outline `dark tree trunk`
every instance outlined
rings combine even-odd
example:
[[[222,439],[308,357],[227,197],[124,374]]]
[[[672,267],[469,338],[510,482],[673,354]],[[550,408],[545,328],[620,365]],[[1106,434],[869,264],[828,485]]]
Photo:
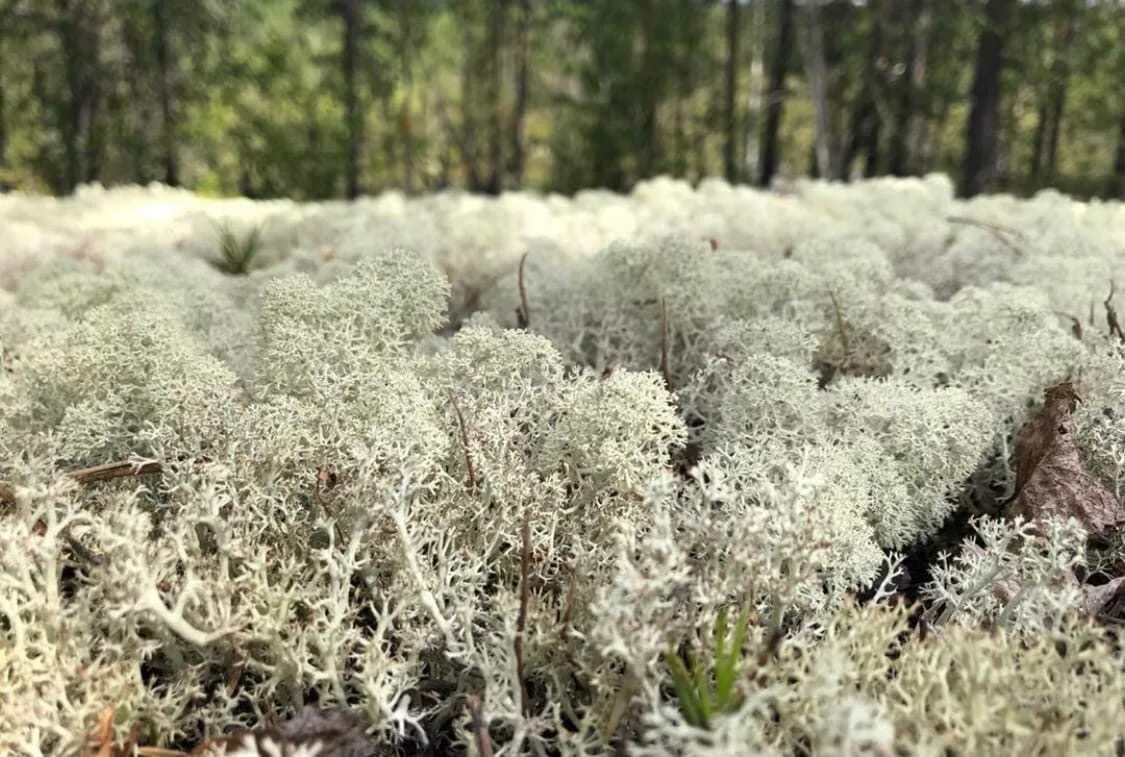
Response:
[[[8,141],[7,122],[7,112],[5,88],[5,81],[3,76],[0,76],[0,172],[3,172],[7,166],[6,158]],[[0,69],[1,71],[5,57],[3,34],[0,32]],[[0,190],[4,189],[4,181],[0,177]]]
[[[530,92],[530,51],[531,0],[519,0],[519,22],[517,28],[516,51],[516,76],[511,135],[510,173],[515,187],[519,188],[523,186],[526,157],[525,124]]]
[[[152,108],[148,105],[149,93],[144,84],[143,75],[149,68],[149,53],[153,47],[152,38],[146,25],[125,23],[122,26],[123,39],[127,55],[127,62],[123,74],[128,93],[129,108],[127,112],[128,134],[127,149],[132,168],[132,180],[139,185],[145,185],[153,179],[150,169],[150,141],[154,128],[152,121]]]
[[[896,6],[901,13],[900,33],[906,38],[906,47],[903,62],[903,72],[898,83],[894,105],[894,122],[889,146],[888,169],[893,176],[905,176],[909,174],[909,140],[914,114],[916,93],[914,68],[917,56],[917,36],[915,31],[922,23],[923,8],[921,0],[910,0],[909,6],[904,3]]]
[[[1121,110],[1113,171],[1109,184],[1107,195],[1125,199],[1125,107],[1120,106]]]
[[[161,118],[161,159],[165,183],[171,186],[180,186],[178,151],[176,140],[176,123],[173,101],[173,76],[168,24],[165,9],[166,0],[156,0],[153,5],[154,43],[158,69],[158,84]]]
[[[489,4],[487,59],[489,68],[488,75],[489,140],[488,145],[489,174],[486,184],[485,191],[490,194],[499,194],[503,187],[503,174],[504,164],[503,151],[504,115],[502,99],[503,68],[501,64],[501,53],[504,42],[505,23],[508,10],[508,0],[493,0]]]
[[[359,169],[363,123],[363,115],[360,108],[358,92],[357,75],[359,67],[359,43],[361,19],[360,14],[360,0],[343,0],[341,7],[343,26],[343,51],[341,64],[343,69],[347,138],[345,171],[346,195],[348,199],[355,199],[360,193]]]
[[[933,15],[929,0],[916,0],[916,13],[911,48],[913,53],[911,67],[912,81],[913,111],[908,128],[908,144],[907,149],[909,168],[913,173],[924,173],[925,169],[920,159],[925,139],[926,118],[929,112],[928,97],[926,86],[929,54],[933,24]]]
[[[637,153],[638,178],[648,178],[655,175],[660,153],[658,139],[658,125],[657,112],[659,97],[655,76],[657,57],[660,53],[655,36],[656,9],[651,0],[637,0],[641,19],[640,27],[641,35],[640,44],[641,90],[638,95],[638,132],[639,143]]]
[[[1046,142],[1046,182],[1054,183],[1057,171],[1057,155],[1070,72],[1070,57],[1075,35],[1075,21],[1067,18],[1060,31],[1060,44],[1061,50],[1053,73],[1048,96],[1048,114],[1050,126]]]
[[[478,134],[479,130],[474,106],[477,92],[475,68],[478,55],[475,51],[474,42],[467,28],[464,33],[464,54],[461,81],[461,120],[459,146],[465,171],[467,184],[470,191],[477,192],[484,190],[484,181],[481,173]]]
[[[882,6],[874,5],[872,11],[872,24],[867,53],[866,67],[861,91],[855,108],[852,113],[842,159],[842,172],[845,177],[849,176],[854,162],[862,152],[866,155],[864,176],[874,176],[878,169],[879,114],[875,101],[875,88],[878,84],[879,73],[879,61],[883,54],[883,37]]]
[[[66,99],[62,109],[61,134],[63,145],[64,164],[62,174],[62,189],[64,193],[72,192],[77,186],[82,175],[80,163],[80,148],[81,130],[85,105],[85,94],[81,45],[79,37],[77,13],[70,0],[57,0],[58,20],[57,32],[63,60],[67,92]]]
[[[413,28],[412,8],[418,0],[399,0],[398,7],[400,33],[398,50],[403,79],[404,96],[399,116],[399,132],[402,145],[403,189],[408,193],[413,191],[415,181],[414,177],[415,169],[414,161],[415,155],[412,106],[413,98],[412,64]]]
[[[1042,98],[1038,106],[1035,129],[1033,135],[1031,159],[1029,173],[1030,181],[1033,186],[1039,186],[1042,169],[1042,163],[1047,140],[1046,135],[1048,129],[1049,113],[1047,98]]]
[[[864,174],[865,178],[872,178],[879,175],[880,160],[879,149],[881,126],[881,121],[876,114],[871,120],[869,129],[866,135],[866,146],[865,153]]]
[[[106,145],[105,135],[101,119],[102,93],[100,73],[86,76],[85,86],[85,94],[86,105],[84,117],[85,145],[85,168],[83,176],[85,182],[90,183],[100,181]],[[99,27],[94,27],[89,49],[91,53],[85,63],[96,71],[99,67],[101,44]]]
[[[737,118],[737,103],[740,31],[740,0],[728,0],[727,11],[727,41],[724,100],[725,131],[724,154],[724,173],[728,182],[735,183],[739,178],[737,155],[737,146],[739,140]]]
[[[777,170],[779,159],[778,137],[783,114],[783,108],[785,96],[785,84],[793,33],[793,0],[777,0],[777,28],[766,93],[766,114],[760,146],[759,171],[758,184],[762,187],[769,187]]]
[[[985,10],[986,24],[979,37],[971,97],[971,107],[966,127],[966,148],[961,179],[961,195],[972,196],[985,190],[995,181],[997,173],[997,143],[998,115],[1004,47],[1008,34],[1008,23],[1014,0],[988,0]]]
[[[805,69],[815,117],[813,152],[816,168],[815,176],[832,179],[837,178],[834,168],[837,161],[833,148],[828,82],[829,72],[825,48],[825,36],[818,3],[807,3],[802,52],[805,62]]]

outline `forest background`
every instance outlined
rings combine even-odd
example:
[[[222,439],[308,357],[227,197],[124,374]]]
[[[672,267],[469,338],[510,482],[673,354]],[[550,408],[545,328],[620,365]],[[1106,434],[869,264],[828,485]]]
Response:
[[[670,175],[694,181],[710,176],[769,187],[805,175],[845,180],[861,176],[949,173],[964,196],[990,190],[1029,194],[1049,185],[1078,196],[1125,197],[1125,3],[1115,0],[869,0],[862,2],[795,0],[0,0],[0,188],[66,194],[82,183],[168,183],[206,194],[318,199],[351,197],[393,189],[414,193],[457,187],[488,194],[515,188],[567,193],[591,186],[623,191],[649,176]]]

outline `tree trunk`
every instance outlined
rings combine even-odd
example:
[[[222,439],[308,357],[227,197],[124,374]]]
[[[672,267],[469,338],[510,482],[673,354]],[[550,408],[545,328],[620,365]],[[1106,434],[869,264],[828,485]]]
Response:
[[[1048,128],[1049,117],[1048,98],[1044,97],[1040,102],[1037,109],[1035,129],[1033,133],[1031,158],[1029,170],[1029,177],[1031,185],[1036,187],[1040,186],[1040,179],[1042,171],[1042,163],[1047,140],[1046,135]]]
[[[1008,23],[1014,0],[988,0],[985,10],[986,22],[979,38],[971,96],[971,107],[966,126],[966,148],[961,179],[961,195],[972,196],[985,190],[995,181],[997,173],[997,118],[1000,96],[1000,82],[1003,65],[1003,48],[1008,36]]]
[[[655,78],[657,57],[660,53],[655,36],[656,9],[652,6],[652,0],[637,0],[641,20],[640,25],[640,52],[641,90],[638,94],[638,113],[639,121],[637,125],[639,141],[637,156],[638,176],[633,178],[650,178],[655,174],[660,152],[658,142],[659,135],[657,114],[659,95]]]
[[[879,151],[881,124],[881,119],[874,112],[866,138],[864,172],[864,178],[873,178],[879,175],[880,158]]]
[[[519,0],[519,22],[517,28],[516,51],[516,77],[511,134],[510,172],[514,186],[518,188],[523,187],[526,157],[525,125],[530,91],[530,46],[531,0]]]
[[[1060,29],[1060,44],[1061,50],[1055,64],[1048,93],[1048,111],[1050,127],[1047,137],[1046,152],[1046,179],[1049,184],[1054,184],[1057,171],[1057,154],[1062,124],[1062,120],[1068,89],[1070,70],[1070,57],[1075,35],[1076,21],[1072,18],[1067,18]]]
[[[341,63],[343,72],[347,138],[345,166],[346,195],[348,199],[356,199],[360,193],[359,169],[363,123],[363,115],[360,108],[357,80],[357,74],[359,66],[359,42],[361,19],[360,0],[344,0],[341,6],[343,25],[343,46]]]
[[[7,121],[7,111],[5,89],[5,78],[0,74],[0,175],[7,168],[7,146],[8,142]],[[3,34],[0,32],[0,65],[4,60],[4,41]],[[0,190],[4,190],[4,178],[0,176]]]
[[[909,6],[902,4],[895,6],[901,13],[899,32],[906,38],[906,47],[903,59],[903,70],[895,94],[893,125],[889,148],[888,171],[895,176],[905,176],[909,174],[909,140],[914,112],[915,94],[916,96],[914,66],[916,62],[917,29],[922,25],[923,10],[920,0],[911,0]]]
[[[105,135],[101,118],[102,95],[100,67],[101,44],[100,18],[90,31],[91,35],[89,51],[89,56],[84,63],[93,70],[93,74],[87,74],[84,86],[86,106],[84,115],[85,147],[85,168],[83,176],[85,182],[90,183],[100,181],[106,145]]]
[[[727,182],[734,184],[739,178],[737,155],[738,136],[737,113],[737,104],[740,28],[740,0],[728,0],[727,11],[727,50],[725,76],[724,106],[725,126],[724,159],[724,172]]]
[[[180,186],[178,151],[176,140],[176,128],[173,101],[173,77],[168,24],[165,9],[166,0],[156,0],[153,5],[154,44],[158,69],[158,86],[161,117],[161,159],[164,175],[164,182],[170,186]]]
[[[777,0],[777,29],[766,94],[766,115],[760,147],[758,186],[769,187],[777,170],[779,159],[778,136],[782,119],[785,94],[785,83],[793,32],[793,0]]]
[[[413,28],[411,9],[416,0],[400,0],[398,5],[400,33],[399,48],[400,65],[402,70],[404,95],[399,116],[399,131],[402,148],[403,188],[408,194],[413,191],[415,181],[413,116],[412,111],[412,62],[411,51],[413,43]]]
[[[459,145],[469,190],[475,192],[482,191],[484,182],[481,173],[477,122],[475,105],[476,93],[476,63],[479,55],[476,51],[476,45],[466,24],[464,31],[463,64],[461,75],[461,91],[460,96],[461,118]]]
[[[504,41],[505,22],[508,10],[508,0],[493,0],[489,3],[488,36],[487,46],[488,84],[487,96],[489,109],[489,139],[488,146],[489,176],[486,183],[485,191],[490,194],[499,194],[503,187],[503,171],[504,167],[503,150],[504,117],[502,91],[503,66],[501,64],[501,54]]]
[[[81,177],[80,154],[80,141],[84,107],[83,64],[81,60],[82,53],[79,38],[77,13],[69,0],[58,0],[56,7],[58,12],[57,33],[63,57],[67,94],[62,110],[61,126],[64,160],[61,189],[65,193],[71,193],[77,186]]]
[[[823,28],[821,22],[819,5],[815,2],[809,2],[807,8],[803,50],[806,66],[806,75],[815,116],[814,152],[817,177],[835,178],[830,112],[828,98],[828,70],[825,53]]]
[[[912,117],[908,127],[907,150],[910,171],[924,174],[925,170],[918,158],[925,140],[926,115],[928,111],[928,97],[926,88],[931,32],[933,25],[933,16],[929,0],[916,0],[916,11],[911,48],[913,52],[911,67],[912,79],[911,84],[914,100]]]
[[[866,155],[864,176],[874,176],[878,168],[879,115],[875,100],[875,90],[880,75],[879,63],[883,53],[883,38],[882,7],[876,4],[872,7],[871,28],[862,88],[855,108],[852,113],[842,159],[842,172],[845,177],[850,176],[853,163],[863,151]]]
[[[1107,195],[1125,199],[1125,106],[1119,106],[1121,110],[1119,121],[1118,133],[1113,172],[1108,187]]]

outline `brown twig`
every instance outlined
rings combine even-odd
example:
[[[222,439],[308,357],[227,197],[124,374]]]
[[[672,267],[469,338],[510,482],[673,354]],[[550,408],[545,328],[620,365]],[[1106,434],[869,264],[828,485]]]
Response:
[[[326,465],[321,465],[317,467],[314,488],[314,503],[327,515],[331,515],[326,498],[326,493],[332,490],[338,484],[338,476],[335,471]]]
[[[1017,229],[1002,225],[962,216],[953,215],[946,218],[948,222],[973,226],[987,231],[1018,255],[1022,255],[1022,250],[1006,236],[1010,234],[1021,240],[1027,241],[1025,235]]]
[[[1056,315],[1069,319],[1072,325],[1071,330],[1073,336],[1080,341],[1083,339],[1083,328],[1080,319],[1067,313],[1060,311],[1055,311]]]
[[[465,697],[471,717],[472,728],[476,743],[479,757],[492,757],[493,753],[492,744],[487,724],[483,716],[481,699],[477,695],[470,694]]]
[[[560,618],[560,626],[564,631],[570,624],[573,615],[575,598],[577,587],[577,574],[571,566],[566,597],[564,601],[563,611]]]
[[[520,587],[520,604],[517,619],[514,648],[517,676],[520,688],[521,702],[521,711],[526,718],[530,715],[530,706],[526,682],[524,654],[524,645],[527,616],[530,594],[530,571],[531,553],[529,520],[525,512],[521,530]]]
[[[138,464],[126,461],[111,463],[69,471],[64,474],[81,484],[87,484],[131,476],[158,475],[162,473],[163,467],[159,461],[146,461]],[[0,484],[0,505],[7,507],[13,507],[16,503],[15,491],[8,485]]]
[[[843,311],[834,292],[830,290],[829,294],[833,307],[837,327],[841,337],[844,354],[849,355],[851,351],[850,335],[846,319],[843,314]]]
[[[86,484],[124,477],[147,475],[157,475],[162,473],[163,467],[159,461],[147,461],[137,464],[127,461],[100,465],[71,471],[66,474],[80,483]]]
[[[1117,336],[1120,341],[1125,342],[1125,335],[1118,321],[1115,310],[1111,304],[1111,302],[1115,294],[1115,282],[1111,280],[1109,294],[1103,303],[1106,311],[1107,324],[1111,336]]]
[[[107,706],[98,713],[96,726],[87,738],[88,753],[89,757],[113,757],[113,723],[115,710],[113,706]]]
[[[517,309],[517,323],[519,328],[526,329],[530,326],[530,316],[528,298],[525,283],[525,266],[528,253],[525,252],[521,257],[518,268],[517,281],[520,305]]]
[[[464,417],[455,396],[451,390],[448,390],[449,399],[452,405],[458,422],[464,457],[469,479],[468,483],[470,491],[475,493],[477,490],[477,478],[475,468],[470,451],[470,446],[467,428]]]
[[[670,373],[669,356],[669,327],[667,313],[666,301],[662,298],[660,299],[661,315],[661,321],[660,326],[661,330],[660,361],[659,369],[667,390],[672,392],[673,386]]]

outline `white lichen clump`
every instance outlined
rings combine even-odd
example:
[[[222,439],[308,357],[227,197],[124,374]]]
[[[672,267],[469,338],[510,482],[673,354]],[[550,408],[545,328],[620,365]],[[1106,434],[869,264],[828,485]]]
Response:
[[[497,754],[779,754],[1108,753],[1121,743],[1125,662],[1085,610],[1077,576],[1123,564],[1121,543],[1097,553],[1074,522],[1001,519],[1015,482],[1011,439],[1051,383],[1071,377],[1081,388],[1075,435],[1090,472],[1120,497],[1125,491],[1125,352],[1104,326],[1111,275],[1125,262],[1125,205],[1085,205],[1056,195],[955,201],[948,180],[934,177],[843,186],[804,182],[788,197],[708,181],[697,189],[661,179],[629,195],[378,198],[346,206],[206,201],[172,190],[83,191],[66,201],[0,195],[0,750],[33,756],[79,751],[107,706],[120,742],[135,725],[139,743],[184,749],[242,728],[257,729],[311,705],[351,711],[383,750],[477,750],[484,726]],[[728,612],[749,618],[737,678],[738,704],[699,724],[686,713],[668,663],[681,649],[708,665],[715,623]],[[262,232],[261,262],[241,277],[214,269],[215,221]],[[906,576],[901,555],[934,548],[927,576]],[[952,516],[975,527],[964,543],[941,541]],[[896,582],[910,579],[923,611],[896,601]],[[483,701],[480,723],[466,709],[469,694]],[[122,462],[113,478],[88,469]]]

